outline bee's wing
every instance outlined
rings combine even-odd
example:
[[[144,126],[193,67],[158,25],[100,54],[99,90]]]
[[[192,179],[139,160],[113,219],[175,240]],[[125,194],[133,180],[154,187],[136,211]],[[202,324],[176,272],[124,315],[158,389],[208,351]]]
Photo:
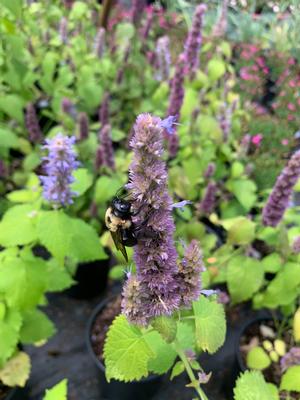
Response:
[[[119,229],[115,232],[111,232],[111,235],[113,239],[115,245],[117,249],[117,250],[121,251],[127,263],[128,261],[128,257],[126,249],[123,243],[122,242],[122,237],[121,230]]]

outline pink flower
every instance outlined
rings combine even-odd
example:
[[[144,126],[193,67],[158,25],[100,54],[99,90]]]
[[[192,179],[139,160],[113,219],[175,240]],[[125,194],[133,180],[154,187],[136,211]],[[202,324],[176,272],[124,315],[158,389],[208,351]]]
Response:
[[[288,103],[287,107],[289,111],[295,111],[296,109],[295,105],[292,103]]]
[[[287,146],[289,144],[289,140],[287,139],[282,139],[281,143],[282,145]]]
[[[289,58],[288,61],[288,65],[295,65],[295,60],[293,58]]]
[[[296,82],[294,80],[290,80],[292,81],[289,81],[289,85],[291,88],[295,88],[296,86]]]
[[[293,115],[289,114],[287,117],[288,121],[293,121],[295,118]]]
[[[263,135],[261,134],[257,134],[255,135],[251,138],[251,142],[256,146],[259,147],[263,138]]]
[[[297,98],[297,103],[300,107],[300,98],[298,100]]]
[[[242,67],[240,71],[240,75],[242,79],[246,80],[250,80],[254,77],[250,74],[249,75],[248,68],[246,67]]]

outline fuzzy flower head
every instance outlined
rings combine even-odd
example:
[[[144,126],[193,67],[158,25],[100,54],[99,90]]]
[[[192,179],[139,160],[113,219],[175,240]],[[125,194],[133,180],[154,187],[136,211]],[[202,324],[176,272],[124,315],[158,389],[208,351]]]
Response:
[[[204,271],[205,269],[203,261],[202,253],[196,240],[192,240],[189,246],[186,247],[184,257],[182,261],[179,265],[179,273],[177,277],[178,285],[180,289],[181,299],[181,304],[185,306],[190,306],[192,302],[198,299],[200,295],[201,291],[201,284],[200,273]]]
[[[278,177],[271,193],[263,210],[263,225],[268,226],[276,227],[279,223],[283,217],[285,211],[289,204],[289,201],[293,191],[293,189],[300,175],[300,150],[297,150],[292,157],[288,162],[286,166]]]
[[[132,281],[127,281],[123,294],[123,311],[130,322],[144,325],[148,323],[151,318],[162,315],[169,315],[179,308],[181,300],[176,279],[178,271],[177,260],[177,254],[174,243],[173,236],[175,228],[172,216],[172,202],[167,189],[167,180],[168,176],[165,163],[163,159],[163,130],[161,126],[161,119],[154,117],[149,114],[141,114],[137,119],[134,129],[134,135],[130,143],[134,156],[129,173],[129,183],[127,187],[131,195],[133,212],[137,212],[134,222],[136,226],[144,226],[134,252],[134,258],[136,265],[138,286],[135,290],[136,301],[130,301],[133,297],[130,289]]]
[[[73,171],[80,165],[76,160],[76,155],[74,151],[73,146],[76,140],[74,136],[70,137],[64,136],[60,132],[52,139],[46,139],[46,144],[42,148],[48,150],[48,155],[44,158],[45,164],[44,168],[47,176],[40,176],[40,179],[43,186],[43,194],[44,198],[56,206],[65,206],[73,203],[72,198],[77,195],[76,193],[71,190],[70,185],[74,182],[74,178],[72,175]]]

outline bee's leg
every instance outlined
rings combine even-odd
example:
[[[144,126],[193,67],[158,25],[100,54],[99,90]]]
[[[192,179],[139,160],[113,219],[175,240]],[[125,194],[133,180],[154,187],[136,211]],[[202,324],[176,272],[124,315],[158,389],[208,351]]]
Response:
[[[122,241],[124,245],[128,247],[132,247],[136,245],[137,243],[137,238],[134,231],[131,229],[125,229],[123,230],[122,231]]]

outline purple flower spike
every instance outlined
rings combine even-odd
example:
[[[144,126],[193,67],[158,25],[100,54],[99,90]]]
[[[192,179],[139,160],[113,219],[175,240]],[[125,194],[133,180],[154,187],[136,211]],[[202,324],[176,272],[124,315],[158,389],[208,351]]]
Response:
[[[207,215],[211,214],[215,207],[216,203],[216,197],[218,188],[215,182],[210,182],[207,187],[203,198],[201,202],[198,207],[200,212],[201,213]]]
[[[167,115],[172,116],[176,116],[180,119],[180,112],[182,105],[184,97],[184,86],[183,88],[184,80],[184,70],[186,63],[186,58],[182,53],[178,58],[175,69],[175,74],[172,80],[170,90],[169,105]],[[165,136],[169,143],[169,152],[171,157],[175,157],[177,153],[179,141],[176,129],[172,135],[165,134]]]
[[[103,57],[105,49],[105,40],[106,32],[104,28],[102,26],[98,31],[95,38],[94,45],[94,51],[96,56],[100,59]]]
[[[185,51],[187,62],[186,67],[187,65],[187,72],[192,80],[199,66],[199,55],[200,49],[202,42],[202,34],[203,16],[207,8],[206,4],[201,4],[196,7],[195,13],[193,19],[191,30],[189,32],[185,45]]]
[[[87,139],[89,135],[89,122],[87,114],[84,112],[83,112],[79,114],[78,122],[79,126],[79,138],[81,141]]]
[[[178,285],[180,289],[181,299],[182,305],[189,307],[191,303],[199,298],[201,291],[201,278],[200,273],[205,270],[202,257],[202,253],[196,240],[192,240],[189,246],[185,249],[185,253],[182,261],[179,265],[179,273],[177,277]]]
[[[26,108],[25,121],[26,127],[29,134],[29,139],[32,143],[39,142],[42,140],[42,134],[41,130],[36,113],[35,109],[32,103],[29,103]]]
[[[127,186],[133,201],[132,205],[133,211],[138,213],[133,222],[138,226],[144,226],[137,244],[134,249],[134,256],[137,272],[136,276],[132,275],[125,285],[123,292],[122,310],[130,322],[141,325],[147,325],[151,318],[162,315],[169,315],[179,308],[181,299],[177,278],[178,269],[177,262],[177,254],[174,243],[173,236],[175,228],[171,213],[172,209],[172,202],[167,189],[167,180],[168,176],[163,158],[163,131],[161,127],[161,120],[148,114],[141,114],[137,119],[134,129],[134,135],[130,143],[134,155],[129,174],[129,182]]]
[[[136,26],[138,25],[142,16],[144,9],[146,5],[146,1],[144,0],[132,0],[132,23]]]
[[[65,44],[68,42],[68,21],[66,17],[62,17],[59,24],[59,34],[61,42]]]
[[[216,170],[216,166],[214,162],[210,162],[207,167],[206,171],[204,172],[204,176],[206,179],[210,179],[214,174]]]
[[[288,206],[291,195],[292,195],[293,189],[300,175],[300,150],[298,150],[292,157],[288,162],[286,166],[278,177],[274,187],[263,210],[262,216],[263,218],[263,225],[268,226],[276,227],[282,219],[285,211]]]
[[[60,205],[65,206],[73,203],[72,197],[76,196],[77,194],[71,190],[70,185],[74,180],[72,174],[75,169],[78,168],[79,164],[76,160],[76,155],[73,148],[76,139],[74,136],[70,137],[64,136],[60,133],[52,139],[46,139],[46,144],[42,148],[48,150],[48,156],[43,158],[46,162],[44,168],[47,176],[40,176],[40,179],[43,186],[43,194],[44,198],[56,206]]]
[[[63,112],[69,115],[74,119],[76,119],[77,115],[77,111],[75,106],[72,101],[68,98],[64,97],[66,98],[63,98],[61,104],[61,108]]]
[[[108,123],[101,128],[101,129],[99,133],[99,137],[102,149],[103,159],[103,165],[104,165],[114,170],[115,168],[114,152],[111,137],[111,127]]]
[[[157,72],[156,71],[155,78],[159,81],[166,81],[169,79],[171,62],[170,45],[170,41],[168,36],[163,36],[157,40],[157,43],[155,51],[155,56]]]
[[[293,244],[292,245],[292,249],[295,254],[299,254],[300,252],[300,236],[297,236],[294,240]]]
[[[300,347],[293,347],[281,358],[280,363],[282,373],[286,371],[289,367],[296,365],[300,365]]]
[[[110,97],[108,92],[106,92],[103,97],[102,103],[101,106],[99,110],[99,121],[101,124],[101,126],[103,126],[107,124],[109,124],[109,103]]]

